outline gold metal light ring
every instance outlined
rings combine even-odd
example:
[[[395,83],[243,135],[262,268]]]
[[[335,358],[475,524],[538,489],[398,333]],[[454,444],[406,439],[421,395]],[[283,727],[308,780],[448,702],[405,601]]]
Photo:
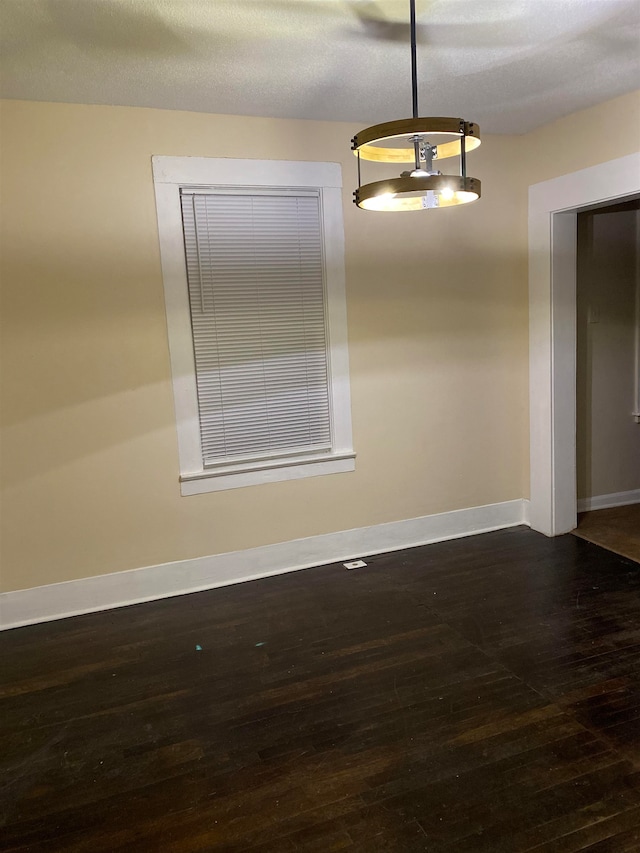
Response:
[[[400,163],[414,162],[415,154],[413,146],[405,148],[399,148],[383,144],[387,141],[414,135],[423,135],[431,133],[449,134],[456,137],[452,141],[437,144],[438,160],[460,155],[460,138],[461,128],[464,128],[465,146],[467,153],[480,145],[480,127],[473,122],[466,122],[460,118],[446,117],[419,117],[414,119],[404,119],[380,124],[366,128],[355,135],[352,141],[352,150],[363,159],[381,162]]]
[[[430,190],[438,195],[439,207],[455,206],[477,200],[481,195],[481,183],[477,178],[451,175],[436,175],[432,176],[401,177],[378,181],[363,185],[354,192],[356,206],[366,209],[385,211],[412,210],[424,209],[427,205],[423,202]]]

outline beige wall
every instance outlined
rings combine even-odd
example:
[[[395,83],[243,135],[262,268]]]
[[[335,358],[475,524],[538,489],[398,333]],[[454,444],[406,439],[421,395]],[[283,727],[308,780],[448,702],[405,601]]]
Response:
[[[578,216],[578,290],[577,427],[577,454],[578,498],[584,498],[640,489],[640,427],[632,416],[635,406],[636,304],[640,210],[601,208]]]
[[[218,116],[137,109],[9,101],[3,104],[2,134],[3,345],[2,590],[22,588],[511,499],[527,495],[528,438],[527,417],[526,185],[572,169],[573,155],[578,168],[632,151],[628,123],[602,135],[598,111],[589,111],[589,136],[576,153],[568,130],[586,120],[572,117],[526,137],[492,137],[469,158],[472,173],[483,181],[483,199],[476,204],[426,215],[388,215],[356,210],[350,201],[355,171],[348,141],[357,126]],[[153,154],[248,157],[337,161],[343,163],[348,304],[354,438],[358,455],[356,472],[182,498],[179,493],[177,453],[150,159]],[[617,98],[601,115],[623,114]]]
[[[229,117],[152,110],[18,102],[3,103],[3,407],[3,589],[13,589],[227,551],[521,497],[526,407],[526,327],[525,186],[518,179],[512,138],[493,138],[473,155],[474,173],[487,187],[481,203],[427,217],[359,212],[350,201],[356,169],[348,144],[356,126]],[[343,162],[352,406],[358,469],[354,472],[182,498],[179,493],[177,451],[150,158],[153,154],[252,157]]]
[[[522,137],[521,157],[528,184],[533,184],[612,160],[640,150],[640,90],[610,100],[595,107],[580,111],[544,126]]]

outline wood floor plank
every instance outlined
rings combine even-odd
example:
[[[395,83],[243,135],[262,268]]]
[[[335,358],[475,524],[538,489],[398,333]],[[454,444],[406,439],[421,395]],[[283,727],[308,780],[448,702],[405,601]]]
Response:
[[[633,504],[624,506],[580,513],[578,517],[578,526],[573,534],[586,540],[640,563],[640,504]]]
[[[501,853],[640,850],[640,565],[572,536],[550,539],[521,528],[370,557],[365,571],[349,572],[335,565],[113,611],[18,629],[0,635],[0,821],[0,851],[115,853],[119,851],[295,853],[299,851]]]

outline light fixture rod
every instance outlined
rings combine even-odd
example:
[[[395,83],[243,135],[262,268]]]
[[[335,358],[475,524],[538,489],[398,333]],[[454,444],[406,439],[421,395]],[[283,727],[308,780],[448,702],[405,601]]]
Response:
[[[414,137],[414,146],[415,166],[416,170],[420,170],[420,141],[418,137]]]
[[[411,60],[412,82],[412,95],[413,119],[418,118],[419,114],[418,109],[417,63],[416,34],[416,17],[415,0],[410,0],[410,17],[411,39]]]

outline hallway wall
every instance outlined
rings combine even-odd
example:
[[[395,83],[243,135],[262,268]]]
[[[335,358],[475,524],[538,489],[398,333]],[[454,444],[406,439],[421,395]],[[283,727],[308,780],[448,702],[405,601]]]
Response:
[[[577,321],[578,325],[577,372],[577,482],[579,499],[640,489],[640,426],[633,417],[636,350],[636,303],[638,283],[638,239],[640,219],[640,201],[583,212],[578,215]]]

